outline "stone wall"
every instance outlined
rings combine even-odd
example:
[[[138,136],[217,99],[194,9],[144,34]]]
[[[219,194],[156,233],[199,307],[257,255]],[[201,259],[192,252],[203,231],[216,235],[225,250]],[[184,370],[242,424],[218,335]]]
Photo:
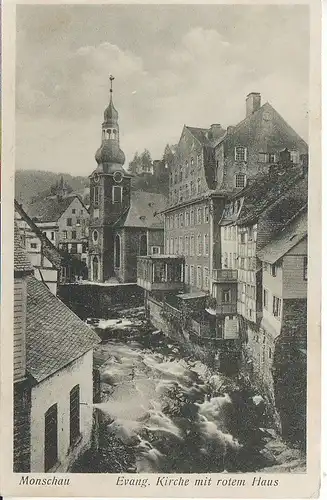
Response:
[[[85,319],[89,317],[97,317],[110,318],[115,311],[120,308],[139,307],[144,305],[144,291],[135,284],[129,285],[118,284],[114,286],[90,285],[81,285],[67,284],[58,287],[58,297],[81,318]]]

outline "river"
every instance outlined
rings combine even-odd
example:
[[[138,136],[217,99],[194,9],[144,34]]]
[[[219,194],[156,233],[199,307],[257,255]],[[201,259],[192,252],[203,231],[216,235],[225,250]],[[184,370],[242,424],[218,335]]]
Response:
[[[303,470],[304,460],[299,450],[288,448],[272,429],[263,399],[260,395],[241,384],[238,376],[224,376],[197,360],[185,355],[179,345],[157,333],[152,335],[145,329],[142,320],[124,319],[117,323],[113,320],[98,322],[96,330],[101,332],[104,339],[97,349],[95,355],[101,376],[101,402],[95,405],[100,415],[100,459],[91,461],[94,469],[88,470],[85,464],[90,462],[89,455],[75,471],[113,472],[187,473],[277,471]]]

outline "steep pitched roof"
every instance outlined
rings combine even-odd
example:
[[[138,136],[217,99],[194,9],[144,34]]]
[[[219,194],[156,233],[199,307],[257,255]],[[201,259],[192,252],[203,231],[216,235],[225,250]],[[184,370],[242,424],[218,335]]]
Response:
[[[257,177],[252,183],[239,193],[237,197],[244,197],[243,204],[238,219],[238,224],[245,224],[255,220],[266,210],[275,211],[274,215],[277,220],[288,217],[291,218],[303,205],[307,203],[307,178],[302,176],[298,169],[294,168],[289,168],[283,175],[279,176],[278,173],[272,177],[268,174]]]
[[[31,263],[23,246],[17,224],[15,222],[14,227],[14,272],[22,273],[23,272],[30,273],[33,271],[33,267]]]
[[[46,285],[39,281],[34,277],[29,277],[27,281],[26,339],[26,365],[28,373],[38,382],[50,376],[84,354],[100,342],[99,336],[62,302],[50,292]]]
[[[300,145],[302,152],[306,151],[308,147],[306,143],[272,106],[269,102],[265,102],[257,111],[246,117],[235,126],[232,129],[229,133],[226,133],[220,142],[231,139],[236,136],[243,137],[246,139],[259,127],[262,131],[264,136],[263,138],[269,148],[275,145],[285,144],[283,145],[292,151],[293,148],[297,149]],[[269,113],[271,115],[271,119],[275,124],[273,131],[273,133],[269,134],[268,140],[266,141],[266,131],[262,126],[262,120],[265,113]]]
[[[307,236],[308,225],[307,214],[307,210],[303,210],[288,224],[276,235],[272,241],[257,253],[258,257],[263,261],[273,264],[281,258],[304,238]]]
[[[70,205],[75,198],[78,198],[81,202],[83,204],[79,197],[76,194],[71,196],[63,197],[64,198],[53,197],[44,199],[31,204],[28,210],[30,216],[33,220],[35,218],[42,222],[54,222],[59,220],[62,215]]]
[[[58,269],[61,267],[62,257],[59,251],[51,242],[46,236],[43,231],[41,231],[27,214],[19,203],[15,199],[15,208],[16,210],[22,218],[28,225],[35,235],[39,238],[42,243],[42,251],[47,259]]]
[[[209,145],[211,143],[210,142],[207,137],[207,135],[209,131],[209,129],[195,127],[185,126],[190,132],[201,144],[205,145]]]
[[[166,208],[167,200],[164,195],[157,193],[152,193],[139,190],[131,192],[130,206],[128,211],[116,221],[115,226],[146,228],[153,229],[159,229],[163,228],[163,216],[159,213]]]

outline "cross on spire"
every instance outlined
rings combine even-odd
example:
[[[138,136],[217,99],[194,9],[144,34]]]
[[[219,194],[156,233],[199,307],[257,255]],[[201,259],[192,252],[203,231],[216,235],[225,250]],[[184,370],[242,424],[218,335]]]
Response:
[[[116,78],[112,75],[111,74],[109,78],[110,82],[110,93],[114,92],[113,91],[113,87],[112,89],[113,85],[113,80]]]

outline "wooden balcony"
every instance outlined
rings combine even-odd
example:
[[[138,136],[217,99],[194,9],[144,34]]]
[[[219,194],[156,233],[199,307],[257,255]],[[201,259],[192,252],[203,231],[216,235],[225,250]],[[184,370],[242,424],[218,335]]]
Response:
[[[137,284],[146,290],[151,291],[183,291],[184,287],[184,266],[185,260],[183,256],[165,255],[152,255],[148,256],[139,256],[137,262]]]
[[[220,283],[233,283],[237,282],[238,276],[238,271],[233,269],[213,269],[213,282]]]

